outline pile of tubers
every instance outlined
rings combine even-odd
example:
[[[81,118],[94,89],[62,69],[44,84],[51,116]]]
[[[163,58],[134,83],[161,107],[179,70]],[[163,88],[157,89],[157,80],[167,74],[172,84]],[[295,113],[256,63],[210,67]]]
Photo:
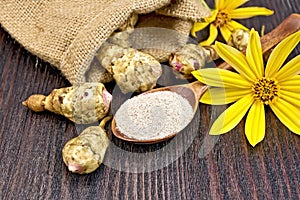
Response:
[[[162,68],[160,63],[153,57],[136,49],[131,48],[128,39],[137,21],[137,15],[133,14],[123,26],[121,26],[119,32],[115,32],[109,40],[103,44],[95,56],[101,65],[103,73],[99,79],[99,83],[83,83],[81,85],[55,89],[47,96],[39,94],[34,94],[24,101],[23,105],[36,112],[47,111],[62,115],[77,124],[89,124],[97,122],[102,119],[100,126],[91,126],[85,129],[81,134],[67,142],[62,151],[63,160],[70,172],[82,174],[90,173],[96,170],[102,163],[110,141],[104,128],[105,123],[112,117],[106,117],[109,111],[112,96],[105,88],[105,84],[114,80],[123,93],[136,92],[142,93],[155,87],[157,81],[162,74]],[[208,47],[204,47],[194,44],[187,44],[180,48],[169,57],[169,64],[174,71],[180,74],[179,78],[192,79],[191,72],[200,68],[204,67],[206,63],[219,58],[214,50],[213,46]],[[247,33],[237,30],[234,34],[231,40],[231,44],[242,51],[247,43]]]

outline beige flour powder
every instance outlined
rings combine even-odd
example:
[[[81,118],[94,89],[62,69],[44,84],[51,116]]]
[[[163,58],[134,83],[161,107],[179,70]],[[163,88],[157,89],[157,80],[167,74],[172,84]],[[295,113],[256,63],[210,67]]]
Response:
[[[162,91],[158,92],[143,94],[132,98],[123,103],[115,115],[117,129],[125,135],[130,138],[134,138],[140,140],[159,139],[178,132],[185,128],[189,123],[192,119],[194,114],[192,107],[187,100],[180,95],[174,92],[166,91]]]

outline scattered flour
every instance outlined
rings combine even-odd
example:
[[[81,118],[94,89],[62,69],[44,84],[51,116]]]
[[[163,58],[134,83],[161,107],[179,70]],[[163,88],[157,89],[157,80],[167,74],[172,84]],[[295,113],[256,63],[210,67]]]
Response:
[[[192,119],[194,114],[192,107],[187,100],[180,95],[174,92],[166,91],[161,91],[159,92],[149,93],[142,95],[137,96],[127,100],[125,103],[123,103],[115,115],[116,125],[117,129],[128,137],[143,140],[156,139],[163,138],[167,136],[180,131],[186,127]]]

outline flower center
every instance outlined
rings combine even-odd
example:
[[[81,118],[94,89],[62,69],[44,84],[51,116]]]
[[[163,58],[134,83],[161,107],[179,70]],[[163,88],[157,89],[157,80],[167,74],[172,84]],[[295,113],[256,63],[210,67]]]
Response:
[[[214,22],[213,22],[216,27],[223,27],[227,22],[231,20],[228,15],[228,13],[223,10],[219,10],[219,11]]]
[[[262,102],[267,105],[273,102],[275,98],[279,96],[279,86],[277,85],[277,81],[273,79],[263,77],[255,82],[252,89],[254,92],[254,98],[259,100]]]

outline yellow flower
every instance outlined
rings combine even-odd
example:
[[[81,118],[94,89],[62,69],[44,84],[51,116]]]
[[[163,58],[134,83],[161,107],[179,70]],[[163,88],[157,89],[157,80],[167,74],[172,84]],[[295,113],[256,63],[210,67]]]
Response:
[[[235,102],[217,118],[210,130],[210,134],[215,135],[226,133],[235,127],[242,119],[249,110],[245,125],[245,133],[249,143],[253,146],[262,141],[265,135],[265,105],[269,105],[272,110],[283,124],[293,132],[299,135],[300,133],[300,54],[282,66],[290,53],[296,47],[300,40],[300,31],[294,33],[278,44],[271,54],[265,68],[264,65],[260,40],[258,33],[252,29],[250,32],[250,38],[245,55],[234,48],[222,43],[216,42],[216,50],[220,57],[234,68],[237,72],[232,72],[227,70],[214,68],[202,69],[191,72],[199,81],[212,87],[201,97],[200,102],[208,104],[219,105]]]
[[[261,7],[253,7],[237,8],[250,0],[215,0],[215,7],[216,9],[212,11],[211,16],[205,19],[205,22],[195,22],[192,28],[191,33],[196,38],[196,32],[202,30],[209,25],[209,38],[205,41],[199,43],[204,46],[207,46],[211,44],[216,40],[218,33],[219,28],[222,35],[226,42],[228,42],[230,38],[231,34],[235,29],[239,29],[248,30],[245,26],[231,19],[242,19],[249,18],[260,15],[272,15],[274,12],[268,9]]]

